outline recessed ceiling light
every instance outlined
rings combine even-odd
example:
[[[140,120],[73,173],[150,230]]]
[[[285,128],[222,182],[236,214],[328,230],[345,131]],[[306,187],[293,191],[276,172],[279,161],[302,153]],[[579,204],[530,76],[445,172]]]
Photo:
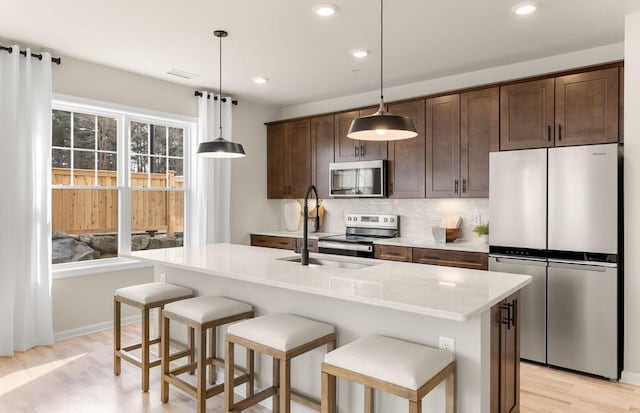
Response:
[[[265,84],[268,80],[269,79],[265,77],[261,77],[257,76],[258,77],[253,77],[252,80],[257,84]]]
[[[323,17],[327,17],[331,16],[335,14],[338,8],[334,5],[329,3],[323,3],[321,4],[317,4],[317,5],[313,7],[313,11],[318,15]]]
[[[368,56],[368,54],[369,54],[367,50],[357,49],[359,50],[354,50],[352,53],[353,57],[358,58],[364,58]]]
[[[513,12],[518,15],[528,15],[533,13],[536,11],[537,7],[535,3],[528,2],[526,3],[520,3],[514,6],[512,9]]]

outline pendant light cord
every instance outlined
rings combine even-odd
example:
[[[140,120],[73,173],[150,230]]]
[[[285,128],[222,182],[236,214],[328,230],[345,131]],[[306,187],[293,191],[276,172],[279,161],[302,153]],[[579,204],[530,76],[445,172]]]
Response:
[[[383,38],[384,34],[383,5],[383,0],[380,0],[380,106],[379,110],[384,112],[384,106],[383,85]]]
[[[223,139],[222,114],[222,106],[223,102],[222,95],[222,35],[219,38],[219,58],[220,56],[219,63],[219,97],[220,101],[219,106],[219,131],[220,129],[219,137]]]

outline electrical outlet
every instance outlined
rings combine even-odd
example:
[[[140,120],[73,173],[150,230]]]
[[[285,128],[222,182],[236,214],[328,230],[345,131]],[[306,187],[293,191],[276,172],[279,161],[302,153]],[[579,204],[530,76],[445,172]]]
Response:
[[[160,278],[160,282],[166,283],[167,282],[167,278],[165,273],[161,273],[159,277]]]
[[[469,215],[469,221],[470,225],[474,225],[475,226],[480,225],[481,221],[481,217],[480,214],[473,214]]]
[[[443,350],[449,351],[455,353],[455,340],[451,338],[439,336],[439,348]]]

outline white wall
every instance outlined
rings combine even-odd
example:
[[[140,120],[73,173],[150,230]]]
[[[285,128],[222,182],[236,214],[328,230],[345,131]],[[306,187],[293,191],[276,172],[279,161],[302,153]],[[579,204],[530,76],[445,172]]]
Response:
[[[625,35],[625,117],[624,170],[625,250],[629,253],[625,253],[625,347],[623,381],[640,384],[640,329],[638,325],[640,318],[640,255],[636,252],[640,246],[640,217],[638,213],[640,209],[640,190],[638,186],[640,182],[640,119],[638,115],[640,111],[640,79],[638,75],[640,71],[640,13],[626,16]]]

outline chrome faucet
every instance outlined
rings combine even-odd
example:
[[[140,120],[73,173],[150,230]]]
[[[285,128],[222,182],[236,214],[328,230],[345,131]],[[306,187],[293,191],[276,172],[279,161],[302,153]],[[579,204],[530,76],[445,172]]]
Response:
[[[309,185],[306,189],[304,194],[303,223],[303,247],[301,253],[301,265],[309,265],[308,233],[308,199],[311,191],[313,191],[315,195],[316,203],[315,210],[316,208],[315,221],[315,231],[317,232],[319,229],[319,205],[318,194],[315,185]]]

